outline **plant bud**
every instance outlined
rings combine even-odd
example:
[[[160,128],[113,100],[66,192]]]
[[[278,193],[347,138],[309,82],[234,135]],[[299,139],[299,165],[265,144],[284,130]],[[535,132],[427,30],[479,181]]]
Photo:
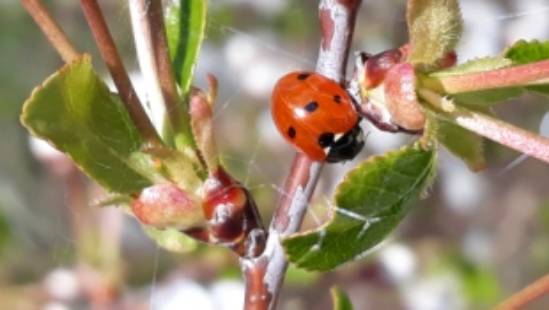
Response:
[[[144,224],[159,228],[171,227],[184,230],[190,228],[204,226],[205,222],[203,213],[199,204],[194,201],[188,193],[184,191],[175,184],[171,183],[165,183],[163,184],[157,184],[143,189],[139,195],[132,203],[131,208],[136,217]]]
[[[416,90],[416,77],[414,67],[408,63],[402,63],[395,66],[388,71],[384,83],[385,101],[388,110],[392,118],[392,122],[405,129],[411,131],[417,131],[422,130],[425,124],[425,115],[422,108],[417,99]]]
[[[402,52],[398,49],[391,49],[372,56],[367,59],[364,65],[364,83],[363,87],[367,89],[375,88],[384,80],[387,73],[393,66],[401,62],[402,58]]]
[[[254,201],[249,192],[238,182],[231,177],[220,167],[209,177],[204,186],[204,194],[203,207],[205,216],[208,221],[210,228],[210,233],[215,242],[221,243],[226,245],[242,256],[253,255],[259,255],[263,249],[266,234]]]

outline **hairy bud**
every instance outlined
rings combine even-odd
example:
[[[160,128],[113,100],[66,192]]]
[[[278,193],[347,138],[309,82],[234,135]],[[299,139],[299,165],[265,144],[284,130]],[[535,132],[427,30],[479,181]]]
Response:
[[[135,216],[144,224],[153,226],[157,228],[162,228],[171,227],[184,230],[190,228],[204,226],[205,222],[204,216],[200,205],[192,199],[190,195],[173,183],[165,183],[163,184],[157,184],[143,189],[137,198],[131,203],[131,208]]]
[[[385,103],[394,123],[403,128],[410,131],[417,131],[422,130],[425,124],[425,114],[417,99],[416,92],[416,77],[414,67],[408,63],[403,63],[393,66],[387,73],[384,83],[385,99]]]

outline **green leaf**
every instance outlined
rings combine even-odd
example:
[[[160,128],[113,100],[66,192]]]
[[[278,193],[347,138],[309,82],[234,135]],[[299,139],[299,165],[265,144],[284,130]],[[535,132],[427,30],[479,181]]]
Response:
[[[517,65],[530,63],[549,59],[549,41],[540,41],[536,40],[530,41],[520,40],[504,51],[504,56],[515,64]],[[533,92],[544,95],[549,95],[549,84],[541,84],[543,85],[527,86],[526,89]]]
[[[483,138],[455,124],[440,119],[436,120],[437,124],[437,140],[456,156],[463,160],[469,167],[472,171],[479,171],[485,168],[486,162],[484,155]],[[429,120],[434,121],[434,117]]]
[[[174,145],[180,150],[189,153],[191,147],[195,148],[195,142],[192,133],[189,121],[188,108],[188,96],[193,78],[194,68],[197,61],[200,49],[204,36],[206,22],[207,0],[190,0],[182,1],[171,1],[166,13],[165,22],[169,49],[173,70],[180,88],[182,101],[180,110],[181,116],[180,124],[176,124],[180,128],[172,128],[166,124],[163,135],[167,141],[173,141]]]
[[[427,70],[436,66],[438,61],[442,59],[446,54],[454,49],[460,38],[462,31],[462,19],[459,5],[457,0],[409,0],[406,14],[411,50],[408,60],[413,64],[422,67]]]
[[[188,253],[193,251],[198,247],[198,242],[176,229],[169,228],[167,229],[158,229],[151,227],[142,225],[142,227],[147,235],[152,239],[161,247],[171,252],[182,253]]]
[[[520,40],[504,51],[504,57],[510,60],[515,64],[526,64],[530,63],[549,59],[549,41],[545,41],[541,42],[537,40],[530,41]]]
[[[0,255],[3,255],[5,250],[9,244],[11,239],[12,234],[11,231],[10,226],[4,214],[0,212]]]
[[[166,28],[171,59],[175,74],[184,98],[186,98],[192,81],[194,68],[204,36],[206,21],[207,1],[203,0],[187,0],[185,1],[172,1],[167,11],[166,20]]]
[[[540,84],[542,85],[527,86],[526,89],[535,93],[546,96],[549,96],[549,84]]]
[[[336,310],[353,310],[353,307],[351,302],[349,298],[346,293],[336,286],[332,286],[330,290],[331,295],[332,297],[333,305],[333,309]]]
[[[383,240],[398,224],[406,214],[413,202],[425,189],[429,183],[434,173],[436,155],[434,149],[425,150],[416,144],[384,155],[372,157],[347,174],[343,182],[339,185],[335,198],[336,206],[332,206],[333,217],[329,222],[314,230],[296,234],[286,238],[282,241],[289,259],[299,267],[311,270],[328,270],[360,256]]]
[[[143,142],[118,96],[112,94],[93,70],[89,55],[83,57],[65,66],[51,76],[40,86],[36,88],[24,105],[21,120],[23,124],[33,135],[48,141],[61,151],[69,155],[82,170],[105,188],[111,191],[126,194],[137,192],[141,189],[152,184],[155,174],[148,157],[139,151]]]
[[[96,200],[91,202],[90,205],[92,207],[119,207],[123,209],[129,209],[129,207],[131,203],[133,198],[129,195],[113,194],[111,195],[107,195],[106,197],[102,197]]]
[[[515,87],[511,88],[502,88],[489,90],[470,92],[460,93],[451,96],[456,104],[461,104],[473,107],[477,106],[482,107],[489,107],[494,105],[520,96],[524,93],[524,89],[519,87]]]
[[[454,76],[472,73],[494,70],[499,69],[513,65],[513,61],[504,57],[497,56],[495,57],[486,57],[474,59],[468,61],[462,64],[446,69],[434,72],[429,75],[432,77],[443,77]]]

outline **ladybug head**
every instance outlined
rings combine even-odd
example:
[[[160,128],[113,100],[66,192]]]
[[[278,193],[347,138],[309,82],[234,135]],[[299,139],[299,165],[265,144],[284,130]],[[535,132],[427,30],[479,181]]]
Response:
[[[357,123],[351,130],[344,134],[337,137],[332,134],[322,134],[319,140],[328,151],[326,157],[326,161],[332,163],[350,160],[352,159],[361,151],[365,144],[362,130]],[[325,143],[322,143],[323,139]]]

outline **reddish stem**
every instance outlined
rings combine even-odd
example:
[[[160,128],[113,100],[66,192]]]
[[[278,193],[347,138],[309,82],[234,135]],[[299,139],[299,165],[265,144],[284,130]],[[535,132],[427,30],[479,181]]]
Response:
[[[441,111],[436,114],[446,118],[460,126],[496,142],[528,155],[549,163],[549,139],[502,121],[481,113],[470,111],[462,107],[457,107],[450,103],[443,103],[444,99],[439,95],[429,90],[419,89],[419,95],[434,107]],[[444,108],[444,104],[452,106]]]
[[[102,57],[107,66],[122,100],[130,116],[143,138],[149,142],[155,144],[161,144],[161,140],[144,110],[138,97],[132,85],[123,63],[120,57],[101,10],[96,0],[80,0],[81,6]]]
[[[427,78],[424,85],[440,92],[451,94],[509,87],[515,87],[544,82],[549,78],[549,60],[546,60],[537,62],[489,71],[472,73],[453,76],[436,76]]]
[[[300,227],[310,199],[318,180],[323,164],[312,161],[302,154],[296,154],[289,174],[285,181],[283,190],[269,230],[269,236],[266,249],[262,255],[254,259],[242,259],[241,263],[246,281],[245,309],[275,309],[288,264],[281,243],[282,238],[298,231]],[[356,13],[362,0],[320,0],[319,11],[321,23],[322,39],[316,71],[341,83],[344,79],[346,62],[355,23]]]
[[[500,304],[494,309],[498,310],[517,309],[522,309],[529,303],[544,295],[549,293],[549,274],[537,280],[529,285],[525,288],[518,292],[513,295]]]
[[[23,6],[31,16],[61,57],[65,63],[69,63],[79,57],[79,54],[60,27],[55,21],[49,13],[47,9],[40,0],[21,0]]]

